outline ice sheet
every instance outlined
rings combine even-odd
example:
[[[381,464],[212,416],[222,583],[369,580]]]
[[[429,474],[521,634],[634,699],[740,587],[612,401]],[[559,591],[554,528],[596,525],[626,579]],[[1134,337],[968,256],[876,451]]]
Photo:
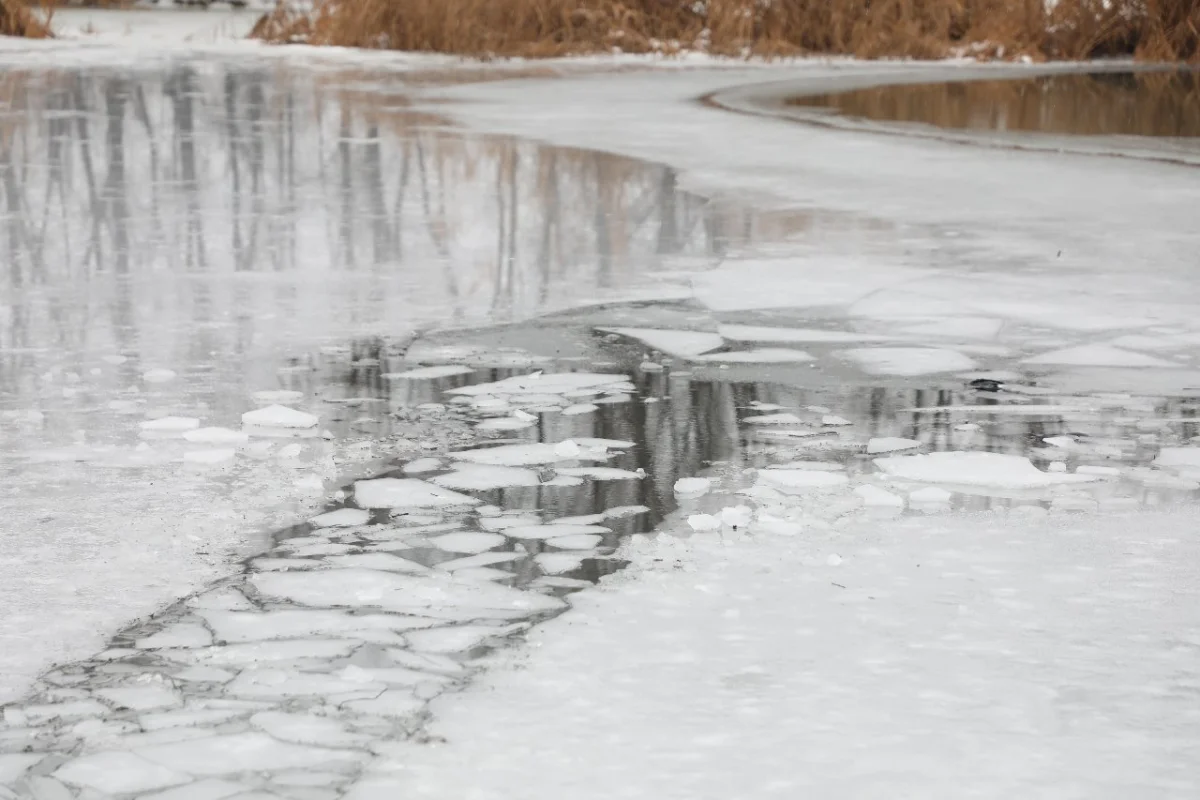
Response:
[[[976,369],[976,363],[970,358],[958,352],[946,349],[887,347],[883,348],[858,348],[842,351],[842,356],[859,364],[866,373],[875,375],[915,376]]]
[[[449,506],[478,505],[480,501],[470,496],[440,488],[432,484],[416,479],[381,478],[380,479],[357,481],[354,486],[354,501],[362,508],[444,507]]]
[[[541,483],[537,471],[517,467],[471,463],[456,464],[452,472],[432,478],[430,482],[445,488],[460,490],[484,491],[523,486],[535,486]]]
[[[1026,457],[1000,453],[951,451],[919,455],[878,458],[873,462],[889,476],[924,482],[1014,488],[1033,488],[1095,480],[1096,476],[1041,472]]]

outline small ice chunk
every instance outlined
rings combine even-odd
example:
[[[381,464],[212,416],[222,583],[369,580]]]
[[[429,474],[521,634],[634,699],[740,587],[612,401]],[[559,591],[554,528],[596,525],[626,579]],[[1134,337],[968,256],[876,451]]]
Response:
[[[729,527],[737,529],[743,529],[748,526],[752,519],[752,511],[748,506],[742,505],[736,506],[729,506],[722,509],[720,513],[720,517],[723,524]]]
[[[100,752],[82,756],[70,761],[55,771],[54,776],[69,784],[113,795],[150,791],[187,783],[193,780],[191,775],[152,762],[131,753],[123,752]]]
[[[310,523],[318,528],[335,527],[351,527],[365,525],[370,521],[370,514],[367,510],[346,507],[325,513],[311,519]]]
[[[256,714],[250,718],[251,725],[267,733],[280,741],[331,747],[351,747],[368,743],[371,737],[353,733],[337,720],[311,713],[292,713],[269,711]]]
[[[937,487],[928,487],[911,492],[909,495],[910,502],[916,504],[948,504],[953,496],[951,492]]]
[[[1047,473],[1039,470],[1025,457],[998,453],[970,451],[950,451],[919,455],[878,458],[873,461],[882,471],[893,477],[924,482],[1012,488],[1036,488],[1062,483],[1071,483],[1095,480],[1095,476]]]
[[[1092,475],[1108,477],[1113,477],[1120,476],[1121,470],[1115,467],[1094,465],[1081,465],[1076,468],[1075,472],[1078,474]]]
[[[722,522],[718,517],[708,514],[697,514],[691,515],[687,518],[687,523],[694,531],[703,532],[719,530],[722,526]]]
[[[119,707],[127,708],[139,711],[178,706],[182,701],[179,695],[173,690],[164,686],[144,685],[146,686],[128,686],[114,687],[97,690],[95,694]]]
[[[716,349],[724,345],[724,338],[717,333],[640,328],[597,328],[598,332],[614,334],[639,341],[647,347],[677,358],[692,358]]]
[[[602,536],[595,534],[577,534],[565,536],[557,537],[546,540],[546,544],[552,547],[568,550],[591,550],[602,542]]]
[[[580,534],[611,533],[610,529],[603,526],[549,523],[540,525],[517,526],[503,530],[506,536],[517,539],[546,539]]]
[[[620,506],[607,509],[603,512],[603,517],[610,519],[615,519],[641,515],[642,514],[649,513],[651,509],[645,506],[639,505],[630,505],[628,506]]]
[[[571,416],[588,414],[597,411],[600,407],[592,403],[583,403],[579,404],[573,404],[564,408],[561,412],[563,416]]]
[[[460,532],[447,534],[430,539],[430,543],[433,547],[448,552],[468,554],[478,554],[503,545],[507,540],[505,536],[494,533],[472,532]]]
[[[541,553],[534,557],[534,561],[543,572],[550,575],[555,575],[576,570],[581,566],[586,556],[564,553]]]
[[[1200,447],[1163,447],[1153,462],[1155,466],[1173,468],[1195,468],[1200,469]]]
[[[445,488],[461,490],[486,491],[512,487],[537,486],[540,482],[538,473],[533,470],[517,467],[467,463],[455,464],[453,471],[430,479],[431,483]]]
[[[411,649],[421,652],[440,654],[452,654],[465,652],[479,646],[490,639],[509,635],[524,628],[521,624],[499,627],[480,625],[456,625],[458,626],[433,628],[412,632],[406,635]]]
[[[1105,344],[1090,344],[1052,351],[1025,359],[1023,363],[1034,365],[1089,366],[1179,368],[1179,363]]]
[[[484,420],[476,424],[474,429],[484,431],[514,431],[527,429],[533,426],[534,422],[519,418],[515,416],[501,417]]]
[[[514,527],[525,525],[535,525],[540,523],[540,518],[532,514],[523,514],[511,515],[512,514],[495,517],[480,518],[479,523],[480,527],[487,531],[499,531]]]
[[[952,428],[956,431],[965,432],[972,432],[980,430],[981,426],[975,423],[959,423]]]
[[[243,432],[221,427],[206,427],[189,430],[183,433],[183,438],[188,442],[201,444],[242,445],[248,443],[250,437]]]
[[[177,433],[182,434],[187,431],[192,431],[200,428],[200,420],[196,418],[172,416],[167,416],[141,422],[139,426],[142,431],[150,433]]]
[[[814,361],[815,357],[809,353],[801,350],[785,348],[758,348],[744,351],[729,351],[699,356],[692,360],[700,362],[766,364],[802,363]]]
[[[1076,438],[1069,436],[1052,436],[1050,437],[1043,437],[1043,442],[1057,448],[1064,449],[1071,449],[1077,445]]]
[[[301,401],[304,397],[303,392],[292,390],[262,390],[252,393],[251,398],[254,403],[258,405],[263,405],[293,403]]]
[[[635,443],[631,441],[588,437],[575,437],[573,440],[582,447],[587,448],[589,451],[593,449],[605,450],[616,449],[627,449],[635,447]]]
[[[972,359],[954,350],[931,348],[883,347],[879,348],[858,348],[842,351],[843,356],[859,364],[863,371],[872,375],[917,376],[928,374],[972,370],[977,366]]]
[[[580,477],[587,478],[597,481],[624,480],[635,480],[643,478],[644,474],[621,469],[609,467],[574,467],[572,468],[558,468],[556,473],[570,477]]]
[[[632,396],[624,393],[618,393],[616,394],[611,394],[600,397],[594,399],[593,404],[619,404],[629,402],[632,400]]]
[[[537,421],[538,417],[536,414],[529,413],[521,409],[517,409],[513,411],[513,417],[518,420],[531,423]]]
[[[867,446],[867,454],[875,454],[905,450],[922,447],[922,442],[911,439],[896,437],[880,437],[870,439]]]
[[[153,649],[182,647],[186,648],[201,647],[206,647],[212,644],[212,638],[208,630],[202,625],[192,622],[178,622],[167,627],[156,633],[138,640],[134,646],[138,649]]]
[[[154,384],[170,382],[176,378],[177,374],[174,370],[163,368],[148,369],[142,373],[142,377],[145,382]]]
[[[480,501],[470,496],[447,490],[421,480],[411,479],[382,478],[378,479],[357,481],[354,485],[354,498],[357,505],[363,508],[439,507],[467,505],[479,505]]]
[[[580,456],[565,457],[557,452],[557,444],[541,443],[531,443],[487,447],[455,452],[451,454],[453,458],[474,463],[504,466],[528,466],[555,463],[559,461],[572,460]],[[607,457],[603,452],[590,451],[579,453],[591,460],[603,460]],[[582,446],[577,440],[575,444]]]
[[[183,454],[183,461],[186,463],[200,465],[212,465],[224,463],[233,460],[236,456],[236,450],[227,448],[215,448],[209,449],[188,451]]]
[[[403,372],[395,373],[384,373],[381,377],[386,380],[431,380],[469,374],[474,372],[474,368],[458,365],[440,365],[417,368]]]
[[[264,733],[247,732],[206,737],[182,742],[144,747],[136,751],[136,755],[171,769],[190,773],[197,776],[212,776],[231,773],[268,771],[303,767],[310,768],[318,765],[335,763],[358,764],[366,758],[358,752],[280,742]]]
[[[442,467],[442,463],[441,459],[431,457],[427,458],[419,458],[409,462],[402,468],[405,474],[418,474],[440,470]]]
[[[1067,471],[1067,467],[1065,463],[1061,461],[1054,461],[1049,463],[1047,470],[1052,473],[1064,473]]]
[[[678,479],[674,485],[674,493],[689,496],[697,496],[705,494],[711,490],[712,484],[710,479],[698,477]]]
[[[851,421],[839,416],[831,415],[826,415],[822,417],[821,424],[827,426],[845,426],[854,424]]]
[[[802,424],[803,420],[794,414],[784,412],[747,417],[744,421],[748,424],[763,425],[791,425]]]
[[[579,445],[571,440],[565,440],[554,445],[555,454],[565,459],[574,459],[578,457],[582,451]]]
[[[565,475],[560,474],[549,480],[542,483],[542,487],[575,487],[583,485],[584,481],[582,478]]]
[[[489,566],[494,564],[505,563],[524,558],[526,554],[522,552],[508,551],[492,551],[436,564],[436,569],[452,572]]]
[[[344,554],[331,555],[323,559],[325,565],[336,569],[357,568],[364,568],[416,575],[425,574],[430,571],[428,567],[395,554],[386,552],[374,552],[370,553]],[[395,549],[394,544],[390,543],[386,546],[391,549]]]
[[[771,469],[760,471],[758,477],[761,482],[772,488],[789,493],[796,490],[824,488],[844,485],[849,482],[847,477],[839,473],[814,470],[795,470]]]
[[[904,508],[905,500],[900,496],[873,485],[865,484],[859,486],[854,489],[855,494],[861,498],[866,506],[875,507],[881,507]]]
[[[316,427],[320,421],[317,416],[281,405],[272,405],[244,413],[241,418],[244,425],[263,428],[306,429]]]

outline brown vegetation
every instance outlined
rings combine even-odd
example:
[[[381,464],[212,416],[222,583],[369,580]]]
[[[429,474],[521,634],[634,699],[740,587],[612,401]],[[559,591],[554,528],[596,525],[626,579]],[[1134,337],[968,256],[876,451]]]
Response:
[[[851,54],[861,57],[941,57],[958,54],[994,57],[1025,55],[1040,59],[1079,59],[1123,54],[1156,60],[1195,60],[1200,58],[1200,0],[1059,0],[1051,11],[1042,0],[321,0],[315,14],[292,14],[284,6],[264,18],[254,34],[267,40],[447,53],[481,57],[544,56],[619,51],[636,53],[696,50],[727,55]]]
[[[0,35],[39,39],[52,37],[48,22],[48,14],[39,15],[23,0],[0,0]]]

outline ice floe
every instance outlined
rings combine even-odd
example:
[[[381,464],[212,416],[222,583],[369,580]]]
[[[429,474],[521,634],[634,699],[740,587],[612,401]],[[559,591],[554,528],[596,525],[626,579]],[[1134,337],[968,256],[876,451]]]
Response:
[[[453,553],[476,554],[484,552],[503,545],[507,541],[505,536],[493,533],[475,532],[460,532],[447,534],[430,539],[430,544],[438,549]]]
[[[976,363],[969,357],[953,350],[933,348],[882,347],[878,348],[858,348],[841,351],[842,356],[856,363],[867,373],[873,375],[913,376],[970,370],[976,368]]]
[[[599,533],[611,533],[610,529],[597,525],[591,525],[548,523],[547,524],[520,526],[509,528],[504,531],[505,536],[517,539],[546,539],[572,535]]]
[[[690,496],[699,496],[707,493],[711,490],[712,484],[711,479],[696,477],[690,478],[682,478],[676,481],[673,488],[676,494]]]
[[[1035,488],[1067,483],[1077,483],[1095,480],[1096,476],[1049,473],[1038,470],[1026,457],[1000,453],[965,451],[950,451],[918,455],[878,458],[873,461],[881,471],[892,477],[922,482],[1012,488]]]
[[[674,357],[690,359],[718,348],[724,345],[724,339],[716,333],[640,328],[598,328],[598,332],[613,334],[637,340],[648,347]]]
[[[727,340],[738,342],[783,343],[841,343],[864,342],[882,342],[891,341],[892,337],[846,331],[804,328],[795,328],[737,325],[719,325],[718,332]]]
[[[438,365],[434,366],[415,368],[407,371],[395,373],[384,373],[381,377],[386,380],[431,380],[470,374],[474,372],[474,368],[458,365]]]
[[[491,383],[480,384],[448,390],[450,394],[470,396],[489,395],[503,395],[527,393],[560,394],[570,391],[595,387],[600,387],[626,381],[628,377],[624,374],[578,373],[535,374],[511,377]]]
[[[353,508],[341,508],[317,516],[311,519],[310,523],[318,528],[331,527],[351,527],[365,525],[371,520],[369,511]]]
[[[609,456],[602,450],[581,450],[573,455],[562,455],[555,444],[545,443],[531,443],[487,447],[458,451],[451,454],[454,459],[481,464],[501,466],[527,466],[547,464],[578,459],[597,460],[606,460]]]
[[[1179,368],[1181,364],[1141,353],[1104,344],[1089,344],[1052,351],[1024,359],[1023,363],[1031,365],[1077,366],[1142,367]]]
[[[271,405],[266,407],[244,413],[241,418],[244,425],[254,428],[306,429],[316,427],[319,422],[319,418],[312,414],[280,405]]]
[[[734,364],[771,364],[804,363],[814,361],[815,357],[804,351],[785,348],[757,348],[743,351],[728,351],[709,354],[695,358],[696,362],[709,363]]]
[[[483,491],[525,486],[536,486],[541,482],[537,471],[518,467],[471,463],[460,463],[455,465],[453,471],[430,479],[431,483],[445,488],[461,490]]]
[[[417,479],[382,478],[357,481],[354,485],[354,499],[356,504],[362,508],[380,508],[441,507],[471,505],[478,505],[480,501],[470,496],[451,491]]]

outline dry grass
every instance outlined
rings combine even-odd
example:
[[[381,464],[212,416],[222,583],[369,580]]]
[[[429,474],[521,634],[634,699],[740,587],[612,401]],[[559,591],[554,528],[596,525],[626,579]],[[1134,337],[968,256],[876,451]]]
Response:
[[[52,34],[48,23],[50,11],[43,7],[44,13],[40,14],[32,9],[24,0],[0,0],[0,35],[39,39],[51,38]]]
[[[254,34],[267,40],[447,53],[479,57],[527,56],[538,57],[620,50],[634,53],[696,50],[727,55],[850,54],[862,57],[937,57],[968,53],[984,57],[1026,55],[1040,59],[1074,59],[1127,54],[1154,60],[1200,60],[1200,0],[1061,0],[1049,12],[1042,0],[320,0],[315,14],[291,14],[283,7],[263,19]]]

